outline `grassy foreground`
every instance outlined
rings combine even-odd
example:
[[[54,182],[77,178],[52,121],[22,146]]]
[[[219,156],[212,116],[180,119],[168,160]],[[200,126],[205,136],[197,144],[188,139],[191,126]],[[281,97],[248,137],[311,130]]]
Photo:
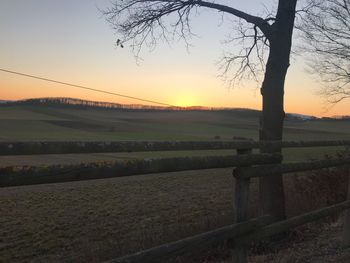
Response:
[[[118,178],[32,186],[2,188],[0,192],[0,233],[1,237],[0,262],[98,262],[209,230],[231,223],[233,216],[232,200],[233,192],[233,179],[230,169],[213,169],[207,170],[182,172]],[[337,188],[343,199],[345,190],[337,186],[346,187],[343,181],[326,181],[318,187],[312,187],[316,183],[308,178],[298,180],[291,174],[285,178],[288,215],[293,215],[324,206],[329,202],[335,202],[335,198],[327,196]],[[255,181],[251,188],[251,215],[255,216],[257,208],[257,185]]]

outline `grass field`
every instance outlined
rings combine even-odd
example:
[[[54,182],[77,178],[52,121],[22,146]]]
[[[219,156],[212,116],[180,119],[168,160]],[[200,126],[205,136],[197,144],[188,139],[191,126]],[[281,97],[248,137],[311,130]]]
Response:
[[[225,140],[232,140],[232,137],[243,137],[256,139],[258,116],[258,112],[249,110],[235,111],[127,111],[98,108],[74,108],[63,105],[59,106],[33,105],[14,106],[0,107],[0,127],[0,137],[10,141],[39,141],[52,140],[56,141],[113,140],[122,140],[121,136],[128,135],[127,140],[160,140],[164,137],[168,140],[213,140],[217,136]],[[182,151],[103,153],[75,154],[60,154],[9,156],[0,156],[0,167],[16,166],[20,167],[25,166],[74,165],[83,163],[113,161],[117,160],[193,156],[226,155],[234,154],[236,150],[206,150],[204,151]],[[325,135],[330,139],[348,139],[347,121],[327,121],[323,120],[301,121],[287,119],[286,133],[304,140],[309,138],[321,140]],[[283,149],[284,162],[295,162],[318,158],[324,158],[325,154],[334,155],[344,147],[320,147],[316,148]],[[319,128],[316,122],[322,123]]]
[[[254,111],[125,111],[93,108],[89,109],[69,108],[63,106],[59,107],[51,107],[43,105],[32,106],[23,105],[21,106],[0,106],[0,141],[80,141],[93,140],[104,141],[109,140],[113,141],[122,140],[213,140],[216,135],[225,140],[231,140],[234,136],[258,139],[259,112]],[[285,123],[284,140],[321,140],[350,139],[350,121],[313,120],[303,121],[286,119]]]
[[[31,186],[2,188],[0,192],[0,244],[0,262],[98,262],[195,234],[232,223],[233,217],[233,179],[230,169],[214,169],[208,170],[180,172],[139,176]],[[327,205],[328,192],[326,187],[312,188],[309,179],[302,181],[296,181],[294,175],[285,178],[288,215],[293,215]],[[251,215],[257,215],[257,184],[254,180],[251,189]],[[270,262],[268,256],[266,260],[257,262]]]
[[[158,174],[54,184],[1,188],[0,195],[0,262],[98,262],[173,240],[232,223],[233,218],[232,199],[233,178],[231,169],[212,169],[205,170]],[[55,141],[156,140],[213,140],[216,135],[223,140],[231,140],[234,136],[258,139],[258,113],[253,111],[222,111],[146,112],[93,109],[88,110],[60,107],[34,106],[15,106],[11,107],[0,107],[0,141]],[[218,151],[195,151],[78,154],[23,156],[0,156],[0,166],[65,164],[135,158],[213,155],[232,154],[232,149]],[[350,139],[350,122],[318,120],[306,121],[286,120],[285,133],[285,140],[329,140]],[[324,188],[334,185],[328,183],[321,189],[322,193],[308,189],[309,180],[300,182],[293,179],[292,175],[285,179],[288,215],[296,214],[327,204]],[[323,147],[319,148],[284,149],[285,161],[290,162],[323,157],[325,153],[334,154],[343,147]],[[252,185],[251,214],[256,214],[257,206],[257,185],[255,181]],[[255,262],[274,262],[269,258]]]
[[[151,177],[145,176],[118,178],[108,180],[86,181],[77,183],[41,185],[24,187],[16,187],[1,189],[0,196],[0,224],[2,243],[0,250],[1,262],[17,261],[21,262],[34,260],[40,262],[50,261],[81,262],[91,261],[97,262],[154,244],[186,235],[186,231],[198,232],[203,225],[210,224],[223,224],[232,216],[231,201],[231,190],[232,178],[226,168],[219,171],[204,171],[198,174],[194,172],[185,173],[159,174]]]
[[[258,133],[259,113],[255,111],[244,110],[240,111],[126,111],[94,108],[88,109],[73,108],[62,106],[51,107],[43,105],[31,106],[27,105],[19,106],[0,106],[0,141],[98,141],[139,140],[214,140],[218,135],[221,140],[230,140],[234,137],[241,137],[257,139]],[[231,154],[232,151],[222,150],[224,151],[188,151],[166,152],[131,153],[71,154],[63,155],[0,157],[0,166],[23,165],[39,165],[62,164],[136,158],[214,155]],[[284,135],[285,140],[331,140],[350,139],[350,121],[312,120],[306,121],[286,119]],[[284,149],[285,161],[300,161],[306,159],[323,157],[326,153],[333,154],[342,147],[321,147],[323,148]]]

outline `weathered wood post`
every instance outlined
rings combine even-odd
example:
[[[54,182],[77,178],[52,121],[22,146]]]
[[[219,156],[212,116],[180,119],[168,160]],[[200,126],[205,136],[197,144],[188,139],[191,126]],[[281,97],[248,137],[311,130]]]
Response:
[[[234,219],[236,223],[244,222],[248,220],[249,206],[249,191],[250,179],[244,178],[240,178],[240,170],[248,166],[242,166],[234,169],[233,174],[235,180],[234,203]],[[241,244],[233,242],[234,246],[232,252],[232,258],[233,262],[238,263],[247,263],[247,248],[245,244]],[[237,155],[247,154],[251,154],[253,149],[245,149],[237,149]]]
[[[345,212],[343,235],[343,245],[346,247],[350,247],[350,209],[346,209]],[[347,200],[349,200],[350,202],[350,166],[346,166],[346,171],[348,175],[348,185],[347,196]]]

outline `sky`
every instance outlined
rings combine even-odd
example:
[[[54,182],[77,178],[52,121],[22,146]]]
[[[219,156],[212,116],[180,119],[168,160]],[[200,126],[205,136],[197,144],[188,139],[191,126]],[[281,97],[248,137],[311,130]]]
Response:
[[[0,0],[0,68],[26,73],[108,91],[179,106],[191,106],[196,105],[218,107],[237,107],[261,109],[261,97],[258,83],[248,81],[231,87],[219,77],[218,62],[223,54],[223,50],[230,48],[234,50],[240,47],[230,47],[223,45],[223,41],[233,30],[232,22],[229,18],[222,25],[218,13],[206,9],[192,19],[193,29],[198,36],[191,39],[192,46],[188,50],[183,42],[176,41],[170,45],[160,42],[156,49],[151,51],[146,48],[141,53],[142,61],[137,62],[127,43],[124,49],[116,48],[117,35],[102,15],[100,10],[110,6],[110,0]],[[285,111],[319,116],[350,115],[350,101],[344,101],[329,109],[321,97],[317,93],[321,85],[314,76],[310,76],[306,71],[307,66],[301,55],[293,55],[286,80],[285,93]],[[132,104],[141,102],[133,100],[45,82],[0,72],[0,99],[7,100],[41,97],[67,97]],[[226,1],[235,7],[254,14],[261,14],[265,6],[275,6],[274,1],[247,0],[249,1]]]

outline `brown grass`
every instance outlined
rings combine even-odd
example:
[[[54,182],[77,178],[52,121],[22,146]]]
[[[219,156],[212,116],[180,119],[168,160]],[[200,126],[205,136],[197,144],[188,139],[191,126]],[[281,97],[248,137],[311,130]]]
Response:
[[[209,170],[170,173],[67,183],[6,188],[0,190],[0,256],[0,262],[99,262],[212,229],[231,223],[233,218],[232,199],[233,180],[230,169],[215,169]],[[344,194],[344,185],[341,181],[334,183],[333,179],[338,178],[334,170],[328,170],[325,175],[313,174],[309,177],[285,176],[288,215],[292,215],[343,200]],[[218,262],[228,256],[228,250],[223,246],[206,253],[175,260],[177,262]],[[260,257],[262,261],[252,258],[253,262],[268,262],[277,252],[259,244],[260,248],[253,250],[255,257]],[[253,180],[251,201],[252,207],[252,215],[256,214],[257,206],[257,182]],[[286,244],[281,250],[287,253],[284,249],[290,245]],[[291,242],[296,242],[292,235]]]
[[[28,259],[58,261],[74,261],[78,259],[87,259],[92,262],[96,262],[139,250],[151,246],[203,231],[203,229],[214,228],[228,223],[232,217],[231,189],[232,181],[230,170],[224,169],[195,172],[186,172],[140,176],[90,181],[8,188],[2,188],[0,194],[0,231],[3,238],[0,252],[3,261],[24,261]]]

